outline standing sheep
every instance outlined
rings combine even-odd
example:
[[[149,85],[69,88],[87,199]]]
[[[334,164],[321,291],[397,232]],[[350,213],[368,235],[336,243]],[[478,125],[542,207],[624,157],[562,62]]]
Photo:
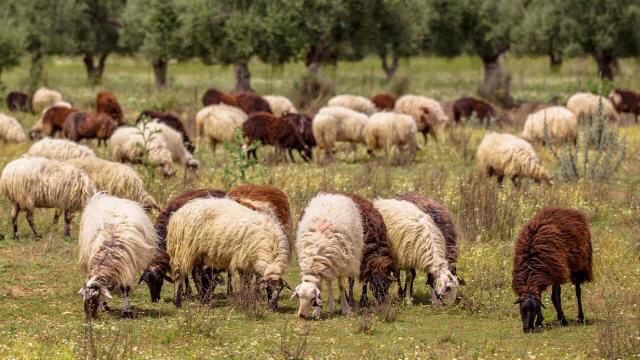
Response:
[[[17,240],[19,236],[17,220],[20,211],[26,211],[26,218],[36,238],[40,237],[35,227],[33,219],[33,209],[38,208],[54,208],[64,211],[64,236],[70,236],[70,225],[72,218],[72,213],[82,209],[87,201],[95,192],[95,186],[89,177],[81,170],[73,166],[59,161],[36,157],[22,157],[8,163],[0,175],[0,191],[7,199],[13,203],[12,214],[13,238]]]
[[[171,113],[151,110],[144,110],[135,121],[137,126],[145,117],[156,122],[164,124],[174,129],[180,133],[183,137],[183,142],[187,150],[191,153],[195,152],[195,147],[193,143],[189,137],[185,127],[179,117]]]
[[[225,104],[231,106],[237,107],[238,105],[236,99],[232,95],[224,93],[214,88],[211,88],[206,90],[206,91],[202,98],[202,102],[203,106],[207,107],[211,105]]]
[[[276,149],[276,158],[280,159],[284,150],[288,150],[291,160],[295,162],[292,152],[293,149],[298,150],[305,161],[309,161],[312,155],[310,147],[305,144],[301,134],[293,123],[284,119],[265,112],[253,113],[242,125],[242,129],[248,145],[258,141],[263,145],[273,145]],[[257,147],[247,149],[247,155],[257,160]]]
[[[298,112],[296,108],[291,101],[287,98],[283,96],[273,95],[267,95],[262,97],[266,100],[268,104],[271,109],[273,114],[277,117],[281,117],[284,113],[296,113]]]
[[[280,224],[274,217],[250,209],[230,199],[194,199],[183,206],[172,215],[167,228],[167,248],[174,280],[174,304],[181,307],[182,280],[196,265],[206,265],[212,268],[224,270],[233,273],[240,273],[242,280],[254,274],[260,277],[260,282],[264,283],[269,294],[279,294],[273,289],[285,286],[283,275],[289,260],[289,244]],[[277,303],[277,299],[273,297],[267,300],[273,309]]]
[[[395,101],[394,97],[387,93],[381,93],[374,95],[371,99],[371,100],[379,111],[389,111],[393,110],[395,105]]]
[[[428,97],[412,95],[405,95],[396,100],[394,111],[410,115],[414,118],[417,126],[417,130],[423,134],[425,144],[429,134],[435,139],[440,128],[447,124],[449,120],[439,102]]]
[[[21,111],[28,111],[28,95],[25,93],[14,91],[8,94],[6,98],[6,103],[8,108],[10,112]]]
[[[373,115],[368,119],[363,131],[364,137],[370,154],[377,150],[383,149],[387,155],[390,148],[394,146],[398,149],[400,157],[404,152],[409,162],[414,161],[417,148],[416,138],[417,132],[416,124],[411,116],[403,114],[388,112],[381,112]]]
[[[515,186],[519,184],[519,177],[532,178],[537,183],[541,181],[551,186],[552,179],[550,175],[544,167],[530,143],[522,139],[510,134],[488,133],[482,140],[477,150],[476,157],[480,170],[489,176],[497,175],[498,184],[502,184],[504,176],[510,177]]]
[[[365,142],[363,131],[366,125],[368,119],[366,115],[350,109],[338,106],[323,107],[313,119],[312,128],[314,137],[319,147],[324,151],[327,158],[333,161],[334,157],[334,146],[336,141],[345,141],[353,144]]]
[[[85,158],[68,159],[66,162],[82,170],[89,176],[96,186],[97,190],[119,198],[128,199],[140,203],[147,211],[153,209],[160,210],[154,198],[146,192],[142,178],[134,169],[124,164],[96,158]]]
[[[554,106],[537,111],[527,117],[521,137],[530,142],[537,141],[546,142],[545,131],[550,140],[560,142],[571,142],[575,144],[577,140],[578,127],[578,123],[576,115],[563,106]]]
[[[0,113],[0,141],[10,143],[10,142],[17,143],[22,143],[27,141],[27,137],[24,130],[18,121],[14,118],[5,114]]]
[[[340,291],[341,308],[343,316],[352,312],[345,295],[346,283],[348,278],[354,279],[359,276],[363,247],[363,225],[359,210],[353,200],[343,195],[319,194],[310,201],[299,224],[296,241],[296,245],[302,283],[295,288],[293,296],[299,299],[298,317],[308,318],[313,307],[313,318],[319,319],[321,308],[321,293],[322,281],[328,282],[329,310],[332,313],[335,307],[332,290],[332,281],[337,280]]]
[[[29,137],[32,139],[37,139],[50,136],[55,136],[57,132],[62,132],[64,124],[69,114],[80,111],[80,110],[64,105],[57,104],[44,110],[42,118],[34,124],[29,133]]]
[[[370,100],[366,98],[361,96],[351,95],[338,95],[328,100],[327,107],[333,107],[338,106],[347,108],[367,115],[371,115],[377,111],[375,104]]]
[[[446,254],[446,243],[442,233],[431,217],[426,213],[422,211],[413,203],[409,201],[390,199],[378,199],[373,202],[376,209],[381,213],[388,231],[388,236],[391,250],[397,262],[398,270],[407,270],[407,276],[404,287],[400,286],[400,279],[398,275],[399,291],[401,297],[408,296],[409,301],[413,301],[413,282],[416,276],[416,269],[426,272],[434,283],[432,296],[441,301],[449,303],[455,300],[459,284],[457,279],[450,269]]]
[[[63,100],[62,94],[56,91],[49,89],[45,87],[40,87],[34,94],[32,100],[32,109],[34,113],[38,113],[42,112],[45,108],[49,107],[54,106],[54,104]]]
[[[477,117],[481,124],[489,125],[491,121],[496,119],[496,113],[494,108],[489,103],[472,97],[464,97],[455,101],[453,105],[453,114],[455,123],[460,123],[465,118],[469,118],[473,116],[473,113]]]
[[[124,298],[122,314],[122,318],[133,318],[133,313],[129,301],[129,295],[137,277],[137,273],[143,270],[151,260],[156,250],[156,235],[151,221],[142,208],[135,202],[110,196],[99,192],[89,200],[81,218],[79,237],[79,262],[88,279],[79,292],[83,299],[85,316],[87,320],[95,319],[100,309],[108,310],[106,299],[111,299],[110,290],[120,289]]]
[[[286,113],[282,116],[282,120],[290,124],[301,134],[302,140],[306,147],[305,156],[312,158],[312,148],[317,145],[313,134],[312,123],[312,119],[308,116],[303,114],[295,113]],[[293,162],[293,155],[291,151],[293,147],[289,147],[289,154]],[[300,155],[302,156],[303,152],[300,150],[298,150]]]
[[[115,120],[118,126],[125,125],[126,123],[123,113],[122,109],[116,98],[112,93],[108,92],[99,92],[96,97],[96,106],[95,104],[96,113],[101,114],[105,114]]]
[[[44,138],[31,146],[27,153],[29,156],[40,157],[63,161],[76,158],[96,158],[95,152],[86,146],[75,143],[71,141],[60,139]]]
[[[592,281],[592,250],[590,229],[585,215],[573,209],[547,207],[542,209],[523,227],[518,236],[514,251],[512,287],[518,298],[514,303],[519,305],[524,332],[530,332],[541,326],[543,321],[541,295],[548,287],[552,286],[552,301],[557,313],[557,318],[563,327],[568,324],[561,306],[561,285],[571,280],[575,287],[578,309],[578,322],[583,324],[584,320],[581,297],[581,283]]]
[[[620,119],[612,103],[606,97],[600,96],[590,93],[576,93],[568,99],[566,107],[576,115],[579,120],[590,119],[594,118],[600,111],[609,121],[616,122]]]
[[[65,138],[75,142],[85,139],[98,139],[98,147],[102,142],[106,147],[106,142],[114,132],[118,125],[117,121],[112,118],[108,115],[104,113],[74,112],[68,115],[64,123],[62,131]]]
[[[609,98],[618,113],[630,113],[634,115],[635,121],[637,123],[640,117],[640,93],[628,90],[619,89],[615,89],[610,93]]]
[[[253,93],[247,92],[242,92],[234,95],[238,107],[248,115],[259,112],[263,112],[272,113],[269,103],[263,98]]]
[[[212,149],[214,155],[218,143],[223,143],[232,141],[237,131],[241,130],[242,125],[247,119],[247,114],[235,107],[221,104],[219,105],[212,105],[204,108],[196,114],[196,124],[198,135],[198,142],[199,146],[206,139],[210,142]]]

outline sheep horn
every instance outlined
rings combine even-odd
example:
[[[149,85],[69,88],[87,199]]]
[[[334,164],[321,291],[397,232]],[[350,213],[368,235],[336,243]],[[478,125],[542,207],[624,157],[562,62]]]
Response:
[[[282,280],[283,287],[284,287],[290,291],[294,292],[293,291],[293,290],[289,284],[283,279]]]

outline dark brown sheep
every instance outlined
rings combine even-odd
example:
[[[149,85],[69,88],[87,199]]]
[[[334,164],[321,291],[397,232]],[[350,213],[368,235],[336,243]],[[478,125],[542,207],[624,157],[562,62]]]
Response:
[[[28,97],[27,93],[17,92],[11,92],[6,96],[6,101],[8,109],[13,112],[18,111],[27,111],[29,106]]]
[[[108,92],[101,92],[97,94],[95,108],[97,113],[103,113],[108,115],[117,122],[118,125],[123,125],[126,123],[124,117],[122,109],[118,102],[116,97],[112,93]]]
[[[117,122],[108,115],[103,113],[74,112],[68,115],[63,126],[63,135],[68,139],[77,142],[84,139],[98,139],[98,147],[102,142],[106,147],[106,143],[117,127]]]
[[[372,291],[377,303],[380,304],[384,302],[387,297],[389,288],[394,279],[398,273],[395,261],[390,250],[386,227],[382,216],[369,200],[354,194],[340,193],[352,199],[360,211],[363,227],[363,238],[364,246],[362,254],[360,270],[360,281],[362,284],[362,293],[360,301],[360,306],[368,306],[368,285],[371,285]],[[349,279],[349,299],[353,304],[353,279]]]
[[[640,111],[640,94],[632,91],[620,89],[615,89],[610,95],[610,99],[614,106],[616,111],[620,113],[630,113],[634,115],[636,123],[639,121]]]
[[[259,112],[273,113],[269,104],[265,99],[260,96],[253,93],[247,92],[242,92],[234,95],[238,107],[242,110],[249,115]]]
[[[496,115],[495,109],[488,103],[481,100],[470,97],[464,97],[455,101],[453,105],[453,109],[454,121],[459,124],[463,118],[469,118],[474,114],[479,120],[481,124],[489,125],[492,118],[495,119]]]
[[[523,328],[525,332],[533,331],[535,327],[541,327],[543,322],[541,295],[548,287],[552,286],[552,301],[556,310],[558,319],[563,326],[568,324],[561,306],[561,285],[569,281],[575,285],[578,308],[578,322],[583,323],[584,319],[581,297],[581,283],[593,280],[592,265],[592,250],[590,229],[585,215],[573,209],[548,207],[542,209],[527,223],[522,228],[516,241],[514,254],[512,288],[518,297],[514,304],[519,304]]]
[[[44,114],[42,120],[42,129],[32,129],[29,133],[30,139],[35,139],[48,136],[51,137],[55,136],[57,132],[62,131],[65,122],[68,115],[74,112],[79,112],[80,110],[72,108],[54,106],[47,109]]]
[[[221,198],[225,196],[225,192],[213,189],[200,189],[185,192],[170,200],[165,208],[159,213],[154,227],[158,237],[158,249],[157,254],[151,263],[143,273],[139,282],[146,282],[149,288],[152,303],[157,302],[160,298],[161,290],[165,280],[173,282],[172,278],[166,273],[170,273],[170,259],[166,251],[166,245],[167,227],[170,219],[173,214],[188,202],[195,199],[208,197]],[[192,276],[198,292],[200,299],[203,303],[207,303],[210,299],[210,294],[214,291],[215,285],[220,282],[217,277],[217,272],[213,269],[206,269],[202,266],[196,266],[192,272]],[[191,292],[187,277],[185,277],[185,288],[187,293]]]
[[[143,118],[149,118],[164,124],[174,129],[182,134],[185,147],[189,152],[193,154],[195,147],[190,138],[182,122],[179,117],[171,113],[151,110],[144,110],[139,116],[136,120],[136,124],[142,121]]]
[[[394,97],[387,93],[381,93],[374,95],[371,99],[371,100],[379,111],[389,111],[393,110],[395,105],[395,101]]]
[[[289,154],[293,162],[293,156],[291,152],[292,148],[294,148],[299,151],[300,155],[304,158],[312,159],[312,148],[316,146],[316,142],[313,134],[312,127],[312,118],[306,115],[297,113],[290,113],[286,112],[281,116],[282,120],[288,122],[294,126],[300,134],[302,138],[302,141],[306,147],[304,152],[296,147],[289,147]]]
[[[214,88],[209,88],[205,93],[202,98],[202,102],[203,106],[215,105],[221,103],[226,104],[232,106],[239,107],[234,96],[229,94],[226,94]]]
[[[284,149],[288,149],[291,160],[295,162],[292,152],[294,149],[299,151],[304,160],[308,162],[311,158],[311,147],[304,143],[303,137],[298,128],[295,121],[291,116],[279,118],[269,113],[263,112],[259,112],[251,115],[242,125],[243,132],[249,144],[258,141],[263,145],[272,145],[276,147],[276,154],[278,158]],[[257,148],[252,148],[247,151],[247,155],[257,159]]]

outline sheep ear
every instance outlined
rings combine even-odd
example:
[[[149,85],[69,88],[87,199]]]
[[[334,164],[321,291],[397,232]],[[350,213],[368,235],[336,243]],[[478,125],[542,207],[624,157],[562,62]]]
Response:
[[[110,299],[112,298],[111,294],[110,293],[106,287],[101,287],[100,289],[100,293],[104,296]]]
[[[174,283],[174,282],[173,278],[166,274],[163,276],[164,280],[165,280],[170,283]]]
[[[423,114],[429,114],[430,112],[428,108],[426,107],[421,107],[420,109],[422,110]]]
[[[286,289],[287,289],[291,291],[293,291],[293,290],[289,284],[283,279],[281,280],[283,285]]]
[[[84,286],[78,291],[78,294],[82,295],[80,296],[85,296],[86,290]]]
[[[140,276],[138,284],[139,286],[142,282],[146,281],[145,277],[145,273],[143,272],[144,273]]]

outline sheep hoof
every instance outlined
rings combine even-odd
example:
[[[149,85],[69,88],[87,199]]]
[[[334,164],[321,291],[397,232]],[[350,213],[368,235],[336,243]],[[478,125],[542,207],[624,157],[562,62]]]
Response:
[[[564,318],[560,319],[560,325],[562,326],[566,326],[568,325],[568,321]]]
[[[133,319],[133,312],[130,310],[123,310],[122,313],[121,317],[124,319]]]
[[[584,318],[580,317],[578,317],[577,320],[578,323],[581,324],[585,324],[585,322]]]

